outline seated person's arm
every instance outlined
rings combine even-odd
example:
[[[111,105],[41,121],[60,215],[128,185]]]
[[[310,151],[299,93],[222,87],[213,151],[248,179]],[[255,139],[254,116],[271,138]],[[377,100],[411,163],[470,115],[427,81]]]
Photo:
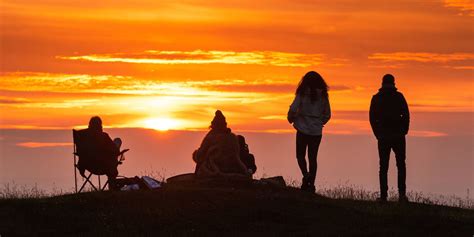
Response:
[[[193,152],[193,158],[194,156],[196,157],[195,160],[197,162],[201,162],[202,160],[202,159],[208,151],[211,145],[212,145],[211,140],[209,133],[208,133],[203,140],[200,147],[195,151],[195,156]]]
[[[102,149],[104,149],[108,154],[119,155],[120,151],[119,149],[107,133],[103,133],[103,145]]]

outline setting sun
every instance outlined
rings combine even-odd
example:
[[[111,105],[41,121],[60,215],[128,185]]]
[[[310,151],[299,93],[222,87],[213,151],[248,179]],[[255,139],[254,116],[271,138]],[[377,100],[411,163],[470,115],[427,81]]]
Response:
[[[143,127],[157,130],[162,131],[166,131],[171,129],[175,129],[178,127],[179,123],[178,121],[173,119],[167,118],[151,118],[153,119],[148,119],[143,121]]]

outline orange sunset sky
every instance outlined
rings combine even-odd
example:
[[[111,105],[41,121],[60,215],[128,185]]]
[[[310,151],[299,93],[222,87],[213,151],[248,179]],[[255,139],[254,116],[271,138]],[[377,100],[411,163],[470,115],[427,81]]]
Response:
[[[369,122],[350,118],[346,111],[367,111],[371,96],[379,89],[381,77],[386,73],[394,73],[397,85],[409,102],[411,111],[452,112],[473,112],[474,28],[474,0],[372,0],[360,1],[338,0],[326,1],[294,0],[241,0],[237,1],[193,0],[182,1],[130,0],[117,1],[1,0],[0,15],[1,70],[0,79],[0,128],[62,129],[85,126],[92,115],[100,115],[107,127],[142,127],[163,130],[185,130],[206,129],[216,109],[223,110],[232,128],[242,131],[294,132],[286,121],[286,114],[299,79],[310,69],[321,73],[330,86],[330,99],[334,115],[327,132],[336,134],[357,133],[370,133]],[[417,131],[421,134],[436,135],[436,131]]]

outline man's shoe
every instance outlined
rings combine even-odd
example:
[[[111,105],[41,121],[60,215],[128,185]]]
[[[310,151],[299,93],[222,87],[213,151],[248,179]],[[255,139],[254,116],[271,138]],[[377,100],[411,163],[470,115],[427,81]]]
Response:
[[[307,191],[308,188],[307,183],[302,183],[301,188],[299,188],[303,191]]]
[[[308,187],[306,191],[310,193],[315,193],[315,186],[313,185],[308,184]]]
[[[382,203],[386,203],[387,202],[387,198],[385,197],[380,197],[376,199],[377,202]]]
[[[409,202],[408,198],[404,195],[400,195],[398,201],[400,203],[409,203]]]

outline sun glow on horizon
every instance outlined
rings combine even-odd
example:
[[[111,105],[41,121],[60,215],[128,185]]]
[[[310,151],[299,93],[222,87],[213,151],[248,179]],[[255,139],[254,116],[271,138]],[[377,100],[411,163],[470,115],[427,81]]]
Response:
[[[160,131],[167,131],[171,129],[176,129],[180,128],[179,125],[181,124],[178,120],[170,118],[150,118],[143,121],[142,124],[143,127]]]

